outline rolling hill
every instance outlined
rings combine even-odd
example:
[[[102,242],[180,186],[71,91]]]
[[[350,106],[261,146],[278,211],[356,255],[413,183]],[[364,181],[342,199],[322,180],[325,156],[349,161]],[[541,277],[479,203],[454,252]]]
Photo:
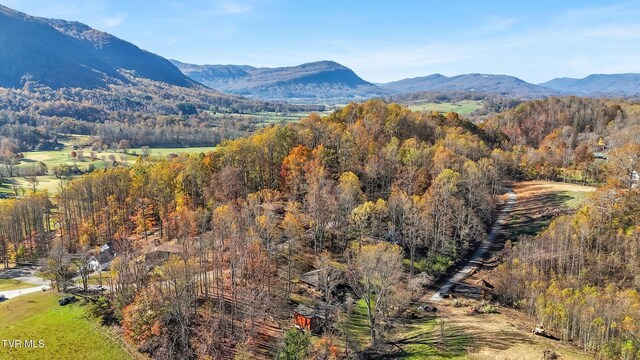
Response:
[[[246,65],[194,65],[172,60],[173,64],[177,66],[185,75],[198,82],[223,92],[270,100],[293,100],[305,102],[314,101],[330,101],[355,100],[388,95],[392,92],[383,89],[362,79],[350,69],[333,61],[323,61],[308,63],[291,67],[265,68],[258,68]]]
[[[539,85],[559,91],[582,95],[601,95],[624,96],[640,95],[640,73],[627,73],[625,74],[593,74],[581,79],[571,78],[557,78]]]
[[[435,74],[423,77],[405,79],[384,84],[379,85],[388,90],[400,93],[423,92],[468,92],[487,93],[505,95],[524,98],[536,98],[560,94],[560,92],[549,88],[537,85],[531,84],[513,76],[503,75],[480,74],[474,73],[449,77],[439,74]]]
[[[184,75],[166,59],[141,49],[134,45],[111,35],[94,29],[82,23],[36,17],[25,14],[0,5],[0,87],[17,88],[22,87],[27,80],[56,89],[67,87],[90,89],[104,87],[108,84],[126,84],[131,81],[125,74],[183,87],[191,87],[199,85]]]

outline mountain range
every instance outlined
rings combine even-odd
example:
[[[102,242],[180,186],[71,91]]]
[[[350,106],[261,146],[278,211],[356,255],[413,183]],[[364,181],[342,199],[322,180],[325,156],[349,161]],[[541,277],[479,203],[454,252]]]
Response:
[[[177,66],[185,75],[205,85],[223,92],[228,93],[260,98],[265,100],[294,99],[300,101],[312,101],[316,100],[325,101],[329,99],[340,100],[353,100],[390,95],[390,92],[364,80],[354,73],[351,69],[332,61],[320,61],[289,67],[268,68],[264,67],[258,68],[246,65],[194,65],[172,60],[173,64]]]
[[[401,80],[382,84],[373,84],[361,78],[352,69],[332,61],[319,61],[296,66],[272,68],[243,65],[195,65],[167,59],[142,49],[131,43],[78,22],[34,17],[0,5],[0,87],[19,88],[28,83],[44,85],[53,89],[68,88],[96,89],[106,87],[111,84],[125,85],[133,83],[138,78],[169,84],[173,86],[202,89],[208,91],[206,87],[223,92],[264,100],[279,100],[304,103],[335,103],[416,92],[465,92],[495,94],[517,98],[536,98],[567,95],[610,96],[637,96],[640,92],[640,74],[590,75],[583,79],[559,78],[540,84],[532,84],[512,76],[485,74],[467,74],[448,77],[440,74]]]
[[[640,92],[640,74],[636,73],[627,73],[625,74],[593,74],[581,79],[569,78],[557,78],[539,85],[559,91],[569,93],[580,95],[595,95],[628,96],[637,96]]]
[[[31,16],[0,5],[0,87],[16,88],[22,86],[28,80],[56,89],[66,87],[75,87],[89,89],[103,87],[111,83],[126,83],[130,81],[124,73],[128,72],[134,76],[184,87],[198,86],[196,82],[187,77],[167,60],[160,56],[143,50],[128,42],[80,23],[54,19],[49,19]]]
[[[526,98],[535,98],[553,95],[561,95],[558,91],[542,86],[531,84],[513,76],[501,75],[481,74],[473,73],[449,77],[439,74],[435,74],[423,77],[411,78],[378,85],[384,88],[397,93],[428,92],[468,92],[487,93],[505,95]]]

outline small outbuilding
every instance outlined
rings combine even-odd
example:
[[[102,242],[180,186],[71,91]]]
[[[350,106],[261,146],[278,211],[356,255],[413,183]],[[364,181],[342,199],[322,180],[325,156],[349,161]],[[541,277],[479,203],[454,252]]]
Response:
[[[323,326],[326,317],[322,312],[304,305],[300,304],[294,310],[294,318],[295,326],[300,329],[305,331],[314,332],[319,330]]]
[[[300,282],[301,282],[313,288],[318,289],[319,288],[320,280],[320,274],[323,269],[317,269],[305,273],[300,275]]]
[[[159,245],[152,248],[144,254],[144,260],[147,265],[151,267],[159,265],[163,263],[171,257],[171,255],[178,255],[182,254],[183,250],[182,246],[177,244],[169,243],[164,243],[166,244]]]

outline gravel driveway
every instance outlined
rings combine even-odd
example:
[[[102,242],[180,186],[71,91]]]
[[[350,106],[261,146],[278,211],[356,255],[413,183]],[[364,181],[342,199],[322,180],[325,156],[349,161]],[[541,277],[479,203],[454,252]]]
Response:
[[[47,288],[50,286],[50,282],[36,275],[35,274],[38,269],[34,266],[23,266],[0,271],[0,279],[8,279],[17,280],[33,284],[37,286],[15,290],[0,291],[0,295],[4,295],[8,299],[22,295],[39,291],[42,291],[42,288],[46,286]]]

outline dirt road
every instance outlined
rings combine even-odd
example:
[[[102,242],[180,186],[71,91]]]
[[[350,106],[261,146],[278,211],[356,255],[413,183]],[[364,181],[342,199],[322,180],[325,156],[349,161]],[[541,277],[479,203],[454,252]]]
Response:
[[[496,241],[497,235],[516,202],[516,195],[511,189],[507,189],[508,200],[494,224],[490,232],[487,237],[478,248],[466,265],[458,271],[452,276],[431,296],[430,301],[435,302],[442,300],[441,294],[448,294],[453,286],[461,282],[479,268],[482,263],[484,258]]]
[[[0,271],[0,279],[7,279],[18,280],[24,282],[30,283],[41,287],[50,285],[50,283],[42,278],[36,275],[37,268],[34,266],[22,266],[14,268]]]

